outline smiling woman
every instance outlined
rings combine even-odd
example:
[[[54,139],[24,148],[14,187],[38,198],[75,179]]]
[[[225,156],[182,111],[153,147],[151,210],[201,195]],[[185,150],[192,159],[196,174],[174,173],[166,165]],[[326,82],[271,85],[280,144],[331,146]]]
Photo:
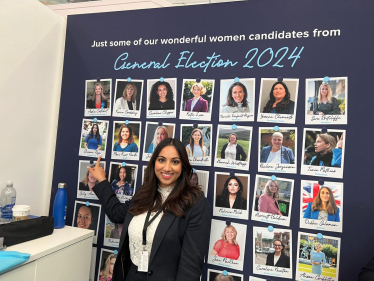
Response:
[[[226,104],[222,107],[221,112],[222,113],[228,113],[243,112],[248,113],[250,112],[249,105],[247,99],[248,96],[247,89],[244,84],[243,84],[239,82],[234,82],[230,87],[228,91],[227,100]]]
[[[117,142],[114,144],[113,151],[135,152],[138,152],[138,148],[135,142],[134,141],[133,135],[133,131],[130,125],[124,124],[119,128],[118,138]]]
[[[261,152],[260,159],[260,163],[266,163],[287,164],[295,164],[295,158],[292,150],[282,145],[283,141],[283,134],[279,132],[274,132],[271,138],[271,143],[272,145],[264,147]]]
[[[224,184],[224,187],[222,193],[216,197],[216,207],[228,208],[233,209],[247,210],[247,200],[242,197],[243,189],[243,185],[239,178],[235,176],[232,176],[228,177]]]

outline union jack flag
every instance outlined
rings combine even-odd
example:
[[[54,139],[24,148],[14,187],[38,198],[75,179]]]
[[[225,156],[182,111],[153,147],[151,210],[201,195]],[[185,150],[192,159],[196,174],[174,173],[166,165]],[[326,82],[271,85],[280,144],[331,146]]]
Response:
[[[301,202],[303,213],[304,213],[308,205],[308,203],[313,202],[316,197],[317,196],[321,186],[316,182],[305,182],[303,183],[302,196],[302,204]],[[331,189],[337,206],[340,207],[341,205],[341,200],[342,192],[341,187],[336,185],[330,184],[325,184],[322,186],[326,186]]]

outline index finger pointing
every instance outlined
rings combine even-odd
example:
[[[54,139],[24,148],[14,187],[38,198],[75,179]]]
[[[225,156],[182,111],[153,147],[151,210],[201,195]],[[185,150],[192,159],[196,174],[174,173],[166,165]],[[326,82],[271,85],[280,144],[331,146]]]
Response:
[[[97,161],[96,162],[96,166],[94,167],[98,168],[100,165],[101,155],[99,155]]]

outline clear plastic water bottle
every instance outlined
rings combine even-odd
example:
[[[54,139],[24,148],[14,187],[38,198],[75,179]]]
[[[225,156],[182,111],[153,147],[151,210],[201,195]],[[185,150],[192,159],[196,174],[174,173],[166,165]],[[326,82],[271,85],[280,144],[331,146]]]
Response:
[[[8,181],[7,182],[6,187],[2,190],[0,198],[1,213],[0,220],[2,222],[8,222],[12,221],[13,213],[12,214],[12,209],[15,204],[16,200],[16,191],[11,180],[10,180]]]
[[[54,224],[54,228],[56,229],[63,228],[65,225],[66,220],[67,202],[66,183],[59,183],[58,186],[58,190],[55,197],[53,209]]]

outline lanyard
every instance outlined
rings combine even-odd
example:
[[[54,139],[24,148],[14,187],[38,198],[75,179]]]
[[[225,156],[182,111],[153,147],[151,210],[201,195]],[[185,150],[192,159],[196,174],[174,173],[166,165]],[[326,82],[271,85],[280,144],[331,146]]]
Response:
[[[149,210],[146,217],[143,229],[143,239],[142,244],[144,249],[146,245],[146,234],[148,226],[155,220],[162,211],[162,207],[153,217],[149,222],[149,220],[151,213],[151,211]]]

